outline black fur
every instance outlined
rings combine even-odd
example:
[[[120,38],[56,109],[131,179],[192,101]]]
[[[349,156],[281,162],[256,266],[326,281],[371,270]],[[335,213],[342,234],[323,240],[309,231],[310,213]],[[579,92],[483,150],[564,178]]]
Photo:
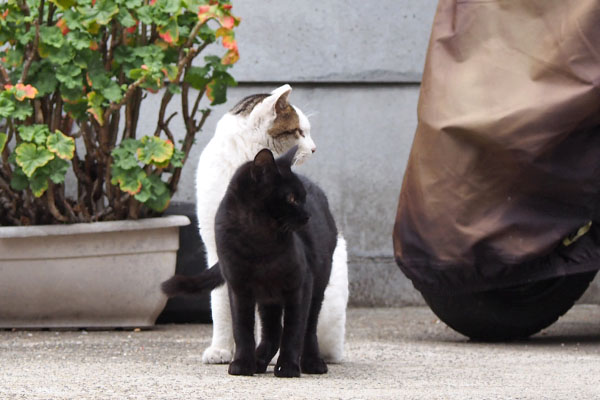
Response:
[[[161,288],[164,293],[169,297],[181,295],[196,295],[201,292],[208,290],[212,290],[225,283],[224,279],[221,273],[218,263],[217,264],[195,276],[175,275],[170,279],[162,283]]]
[[[324,194],[315,184],[291,171],[291,164],[297,148],[293,148],[276,162],[270,150],[265,149],[258,153],[254,160],[240,167],[234,176],[216,214],[215,231],[220,268],[228,285],[232,314],[236,352],[228,372],[235,375],[251,375],[255,372],[264,372],[280,346],[280,355],[275,368],[275,375],[283,377],[299,376],[301,370],[307,373],[326,373],[326,363],[320,358],[316,334],[318,316],[330,274],[332,257],[336,243],[337,231]],[[254,335],[254,310],[257,303],[263,327],[261,341],[256,350]],[[282,313],[284,324],[281,328]]]
[[[325,195],[319,187],[306,178],[295,174],[290,169],[297,148],[295,147],[276,161],[271,151],[264,149],[257,154],[254,160],[241,166],[234,175],[216,214],[215,229],[219,267],[228,287],[232,315],[235,344],[235,354],[228,373],[235,375],[250,375],[264,372],[279,348],[280,354],[274,373],[280,377],[297,377],[302,372],[320,374],[327,372],[327,366],[320,356],[316,333],[318,317],[331,270],[332,256],[336,245],[337,230]],[[254,336],[255,310],[257,303],[263,329],[260,343],[257,348]],[[215,280],[208,284],[193,283],[190,287],[182,284],[167,285],[167,289],[174,287],[180,292],[185,287],[209,288]]]

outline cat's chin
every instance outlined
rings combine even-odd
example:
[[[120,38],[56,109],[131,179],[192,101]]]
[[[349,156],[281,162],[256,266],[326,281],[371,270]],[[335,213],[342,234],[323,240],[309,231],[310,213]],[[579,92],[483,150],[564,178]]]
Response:
[[[307,160],[310,158],[311,154],[298,152],[295,157],[293,165],[297,166],[301,165]]]

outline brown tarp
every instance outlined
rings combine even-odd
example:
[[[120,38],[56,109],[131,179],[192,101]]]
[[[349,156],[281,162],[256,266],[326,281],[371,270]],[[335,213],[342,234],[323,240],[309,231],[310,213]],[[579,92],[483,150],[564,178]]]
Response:
[[[590,232],[571,246],[560,245],[563,239],[588,222],[598,220],[600,200],[600,0],[538,0],[476,1],[440,0],[434,21],[418,104],[418,126],[404,178],[394,231],[395,256],[400,267],[419,289],[455,292],[481,290],[600,268],[600,222],[593,224]]]

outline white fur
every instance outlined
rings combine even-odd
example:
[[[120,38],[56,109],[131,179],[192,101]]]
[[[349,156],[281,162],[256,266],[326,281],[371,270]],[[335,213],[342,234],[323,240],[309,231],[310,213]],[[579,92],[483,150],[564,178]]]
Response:
[[[300,109],[294,107],[299,117],[300,127],[304,135],[284,149],[274,149],[272,139],[265,133],[276,117],[275,104],[280,97],[289,95],[292,87],[284,85],[272,91],[271,95],[255,106],[249,116],[245,117],[226,113],[218,123],[213,137],[206,146],[199,159],[196,178],[197,200],[197,213],[200,233],[206,248],[208,266],[212,266],[218,261],[214,233],[214,220],[217,208],[236,169],[244,163],[251,160],[262,148],[269,148],[279,156],[295,144],[299,146],[295,159],[295,164],[300,164],[310,157],[316,148],[310,134],[310,123]],[[321,353],[328,362],[338,362],[342,359],[345,333],[345,320],[348,295],[348,286],[346,248],[344,239],[340,236],[333,257],[332,272],[319,319],[318,334]],[[234,346],[231,317],[227,290],[224,286],[211,292],[211,305],[213,324],[212,344],[203,354],[203,363],[226,363],[232,360]]]

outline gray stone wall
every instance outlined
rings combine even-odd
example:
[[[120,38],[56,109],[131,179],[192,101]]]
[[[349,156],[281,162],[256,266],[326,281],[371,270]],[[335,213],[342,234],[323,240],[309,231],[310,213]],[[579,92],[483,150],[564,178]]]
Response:
[[[365,306],[423,304],[421,296],[401,273],[393,259],[391,235],[399,191],[416,124],[416,109],[420,78],[437,0],[383,0],[366,2],[357,0],[302,1],[282,0],[234,1],[234,13],[243,19],[236,35],[242,57],[232,72],[240,85],[229,91],[228,103],[216,108],[201,134],[185,170],[176,200],[194,201],[194,169],[200,152],[212,135],[217,119],[244,95],[269,91],[283,83],[290,83],[294,89],[290,101],[308,114],[312,124],[312,134],[318,149],[312,159],[299,169],[320,183],[326,190],[339,227],[348,239],[351,287],[351,304]],[[158,111],[147,109],[142,119],[151,131]],[[599,286],[597,282],[584,300],[600,302]]]

